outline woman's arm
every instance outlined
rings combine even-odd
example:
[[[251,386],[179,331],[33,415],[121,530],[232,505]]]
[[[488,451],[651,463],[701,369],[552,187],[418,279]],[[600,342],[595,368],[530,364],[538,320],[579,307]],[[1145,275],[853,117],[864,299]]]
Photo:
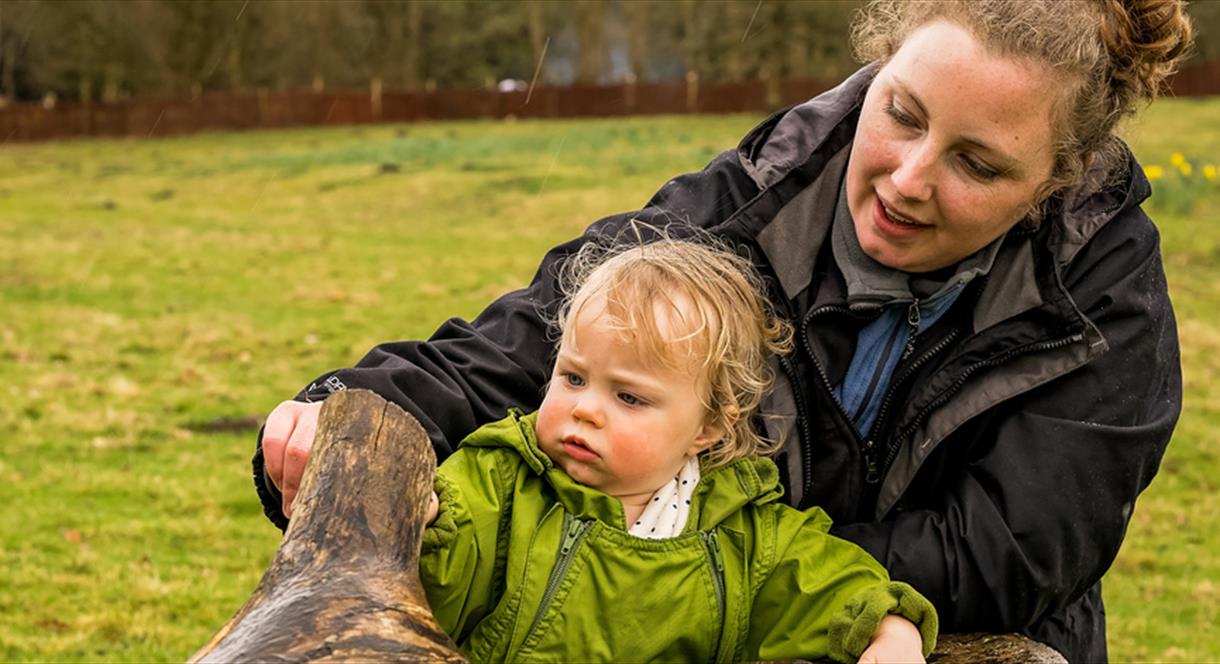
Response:
[[[754,182],[742,170],[735,150],[718,155],[704,170],[670,179],[642,210],[610,216],[592,225],[583,236],[549,251],[529,286],[494,301],[472,322],[451,318],[427,341],[405,341],[378,345],[353,367],[324,373],[295,398],[299,401],[316,401],[339,389],[367,388],[406,409],[422,423],[442,460],[452,452],[453,444],[483,424],[503,418],[510,407],[537,408],[550,372],[553,352],[549,331],[539,315],[539,307],[553,307],[560,296],[556,279],[558,264],[586,242],[619,233],[632,219],[654,226],[680,225],[711,226],[727,218],[757,192]],[[265,470],[263,440],[261,434],[253,461],[255,483],[269,520],[284,529],[283,496]],[[281,426],[286,432],[267,444],[266,453],[282,459],[289,448],[293,427]],[[298,463],[279,463],[277,468],[303,469],[312,439],[297,443]]]

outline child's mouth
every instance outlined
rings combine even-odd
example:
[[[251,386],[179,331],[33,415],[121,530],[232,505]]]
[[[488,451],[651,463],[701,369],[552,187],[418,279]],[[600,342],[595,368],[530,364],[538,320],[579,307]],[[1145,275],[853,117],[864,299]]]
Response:
[[[572,458],[578,461],[592,461],[598,459],[599,455],[589,447],[587,443],[581,438],[574,436],[567,436],[562,441],[562,448],[565,453]]]

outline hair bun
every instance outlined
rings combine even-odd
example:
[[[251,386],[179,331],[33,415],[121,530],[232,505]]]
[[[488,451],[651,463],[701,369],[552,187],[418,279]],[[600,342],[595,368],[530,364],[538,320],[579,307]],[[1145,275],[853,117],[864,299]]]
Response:
[[[1133,101],[1140,98],[1151,99],[1157,95],[1166,78],[1176,71],[1179,63],[1187,57],[1192,43],[1192,27],[1181,0],[1100,0],[1102,11],[1101,39],[1110,55],[1112,84],[1121,96]]]

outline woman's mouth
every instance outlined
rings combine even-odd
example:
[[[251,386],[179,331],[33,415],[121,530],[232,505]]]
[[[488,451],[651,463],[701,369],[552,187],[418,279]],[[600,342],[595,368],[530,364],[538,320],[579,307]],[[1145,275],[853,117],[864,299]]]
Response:
[[[884,232],[895,235],[905,235],[931,229],[932,225],[917,220],[894,209],[877,196],[874,208],[874,220],[879,228]]]
[[[568,436],[562,439],[562,448],[565,454],[578,461],[588,462],[598,459],[600,455],[593,451],[584,440],[576,436]]]

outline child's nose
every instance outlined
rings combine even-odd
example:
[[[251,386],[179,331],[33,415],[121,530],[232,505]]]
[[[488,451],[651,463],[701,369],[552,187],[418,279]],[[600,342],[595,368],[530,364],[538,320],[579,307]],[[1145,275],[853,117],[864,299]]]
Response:
[[[575,403],[573,407],[572,414],[575,419],[585,422],[595,427],[600,428],[604,423],[604,412],[597,398],[586,393],[582,395]]]

